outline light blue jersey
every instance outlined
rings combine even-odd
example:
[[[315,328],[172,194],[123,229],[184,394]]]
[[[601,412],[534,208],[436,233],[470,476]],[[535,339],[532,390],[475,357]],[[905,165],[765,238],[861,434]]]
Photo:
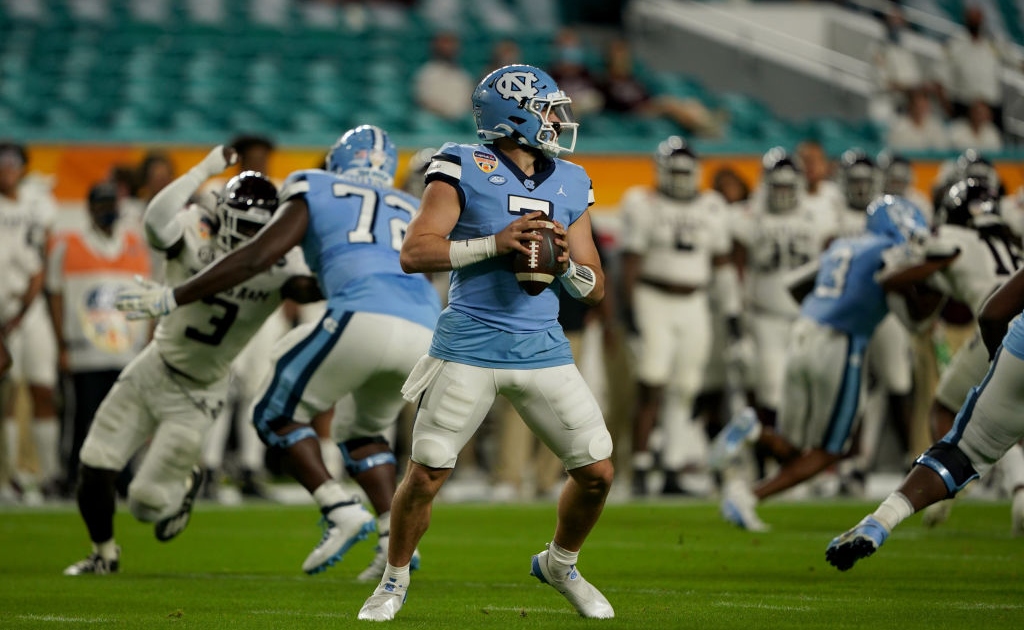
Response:
[[[1002,347],[1008,352],[1018,359],[1024,360],[1024,313],[1014,318],[1010,324],[1007,333],[1002,341]]]
[[[560,283],[556,281],[538,296],[530,296],[520,288],[512,271],[512,254],[485,260],[452,272],[448,306],[439,319],[430,353],[434,357],[483,367],[504,368],[540,368],[574,363],[567,339],[558,322]],[[441,180],[456,188],[462,212],[449,238],[455,240],[478,238],[497,233],[520,216],[538,211],[568,227],[582,215],[594,200],[590,179],[581,167],[560,159],[538,160],[536,173],[529,177],[491,145],[463,145],[448,143],[434,157],[426,175],[427,181]]]
[[[838,239],[823,253],[814,289],[804,300],[801,309],[801,315],[850,335],[855,345],[865,344],[888,311],[885,293],[873,276],[884,266],[882,253],[894,246],[890,239],[870,234],[855,237]]]
[[[309,224],[301,246],[306,262],[319,281],[321,289],[330,304],[348,312],[369,312],[397,316],[433,329],[440,309],[440,299],[437,292],[425,277],[419,274],[406,274],[400,267],[399,254],[408,224],[418,208],[418,201],[412,196],[388,187],[377,186],[359,178],[312,169],[292,173],[282,187],[281,202],[298,195],[304,195],[309,211]]]

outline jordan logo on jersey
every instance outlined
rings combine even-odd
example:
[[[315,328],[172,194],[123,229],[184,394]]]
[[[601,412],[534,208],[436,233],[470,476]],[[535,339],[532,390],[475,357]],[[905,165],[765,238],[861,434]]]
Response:
[[[490,173],[497,168],[497,158],[493,155],[489,153],[481,151],[474,151],[473,156],[475,163],[482,172],[486,173]]]
[[[562,185],[560,185],[558,190],[555,195],[563,196],[567,196],[567,195],[564,190]]]

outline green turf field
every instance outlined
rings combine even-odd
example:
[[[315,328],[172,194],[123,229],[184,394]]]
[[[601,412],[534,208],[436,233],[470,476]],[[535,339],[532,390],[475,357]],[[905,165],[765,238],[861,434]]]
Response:
[[[767,534],[750,534],[721,523],[713,502],[611,504],[581,557],[580,571],[604,592],[616,609],[616,620],[581,620],[559,594],[528,576],[530,556],[551,539],[554,505],[507,506],[438,504],[431,529],[421,546],[425,568],[414,574],[408,601],[392,625],[403,628],[689,628],[702,629],[813,628],[972,629],[1020,628],[1024,623],[1024,540],[1010,537],[1008,504],[967,501],[957,506],[949,522],[934,531],[922,528],[919,515],[904,523],[877,554],[843,574],[824,563],[824,547],[833,536],[855,523],[871,506],[865,503],[767,503],[760,513],[775,529]],[[74,509],[0,511],[0,628],[358,628],[355,614],[373,587],[353,580],[371,557],[373,543],[360,543],[342,563],[317,576],[305,576],[298,567],[319,537],[315,508],[255,505],[229,509],[201,503],[190,527],[178,540],[162,545],[121,507],[115,524],[122,551],[120,575],[63,577],[62,569],[88,553],[87,537]]]

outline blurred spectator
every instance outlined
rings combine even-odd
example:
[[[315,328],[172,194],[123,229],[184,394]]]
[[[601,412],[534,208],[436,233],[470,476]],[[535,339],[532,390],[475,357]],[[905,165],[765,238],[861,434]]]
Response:
[[[796,148],[796,156],[798,165],[803,169],[805,184],[805,203],[813,208],[815,212],[822,216],[828,216],[827,221],[832,221],[834,216],[844,204],[842,193],[837,184],[831,180],[831,165],[823,147],[818,141],[808,139],[798,144]]]
[[[749,198],[750,192],[750,186],[735,169],[729,166],[723,166],[716,171],[712,179],[712,186],[714,190],[721,194],[729,205],[734,205],[745,201]]]
[[[1004,55],[997,43],[984,32],[984,14],[980,6],[970,5],[964,9],[964,24],[968,38],[954,38],[948,43],[946,51],[946,71],[942,87],[947,109],[952,118],[967,117],[971,104],[979,100],[987,104],[992,111],[992,118],[1001,129],[1003,94],[1000,75]]]
[[[981,151],[996,152],[1001,151],[1003,147],[1001,135],[998,129],[993,123],[991,110],[987,104],[981,101],[976,101],[969,107],[967,119],[957,119],[950,124],[949,137],[952,148],[959,150],[974,149]]]
[[[139,179],[138,169],[130,165],[116,164],[111,169],[107,180],[115,186],[118,194],[119,206],[122,226],[143,235],[143,217],[146,205],[138,199]]]
[[[60,484],[61,493],[70,497],[76,484],[79,464],[78,454],[99,404],[114,384],[121,370],[141,351],[147,340],[149,326],[147,322],[130,322],[114,307],[114,299],[121,288],[133,285],[135,276],[149,277],[150,268],[149,253],[140,235],[123,227],[119,209],[119,190],[114,183],[106,182],[94,185],[88,195],[89,225],[83,229],[66,231],[55,236],[49,248],[46,284],[50,312],[57,341],[59,370],[69,378],[71,388],[65,387],[64,423],[61,452],[65,475]]]
[[[869,106],[869,114],[875,120],[886,123],[891,122],[899,112],[905,111],[910,91],[923,87],[923,76],[918,62],[913,53],[904,44],[902,37],[906,24],[901,8],[893,2],[884,16],[886,39],[876,45],[871,53],[876,93]]]
[[[138,167],[138,183],[137,194],[143,202],[143,207],[161,190],[175,179],[175,172],[173,164],[167,154],[161,151],[151,151],[144,156]]]
[[[922,90],[916,90],[911,93],[907,113],[897,117],[888,131],[887,146],[893,150],[904,151],[945,150],[949,148],[949,141],[948,132],[942,122],[935,117],[930,100],[926,92]]]
[[[549,71],[559,86],[572,100],[572,108],[577,117],[581,118],[601,111],[604,106],[604,98],[595,78],[586,64],[587,52],[577,33],[570,29],[562,29],[555,38],[553,59]]]
[[[456,34],[449,32],[441,32],[434,37],[431,44],[431,58],[417,69],[413,78],[413,93],[417,104],[428,111],[448,120],[455,121],[467,117],[471,111],[471,96],[476,85],[471,75],[459,62],[460,40]]]
[[[513,39],[500,39],[493,45],[487,73],[491,70],[510,65],[523,63],[522,52],[518,43]]]
[[[269,159],[275,148],[273,141],[266,136],[251,134],[243,134],[235,137],[230,141],[230,145],[238,153],[238,172],[250,170],[265,174],[269,172]]]
[[[16,483],[20,486],[22,500],[27,503],[41,503],[42,491],[59,473],[58,447],[60,430],[54,398],[57,375],[56,339],[41,295],[44,279],[44,250],[56,217],[56,204],[48,190],[27,183],[27,152],[24,146],[4,141],[0,146],[0,224],[3,228],[6,247],[23,250],[4,254],[21,263],[0,268],[0,286],[5,286],[14,297],[0,306],[0,332],[12,355],[11,379],[16,383],[27,384],[31,400],[31,434],[38,466],[35,471],[27,466],[19,466],[19,449],[23,425],[16,414],[13,395],[4,401],[4,427],[7,456]]]
[[[703,136],[717,136],[721,134],[720,121],[701,103],[694,99],[686,99],[668,95],[654,95],[635,73],[632,55],[627,40],[616,39],[609,44],[605,52],[605,73],[599,82],[605,101],[605,111],[634,114],[649,117],[665,117],[687,130]]]

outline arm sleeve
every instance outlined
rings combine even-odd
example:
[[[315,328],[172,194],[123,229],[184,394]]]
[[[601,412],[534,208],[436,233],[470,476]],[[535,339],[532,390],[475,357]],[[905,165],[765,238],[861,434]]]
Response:
[[[160,250],[167,250],[183,237],[183,228],[176,218],[180,210],[185,207],[189,199],[205,180],[223,171],[228,165],[223,155],[223,146],[217,146],[202,161],[162,190],[149,202],[144,217],[144,223],[146,238],[153,247]]]

